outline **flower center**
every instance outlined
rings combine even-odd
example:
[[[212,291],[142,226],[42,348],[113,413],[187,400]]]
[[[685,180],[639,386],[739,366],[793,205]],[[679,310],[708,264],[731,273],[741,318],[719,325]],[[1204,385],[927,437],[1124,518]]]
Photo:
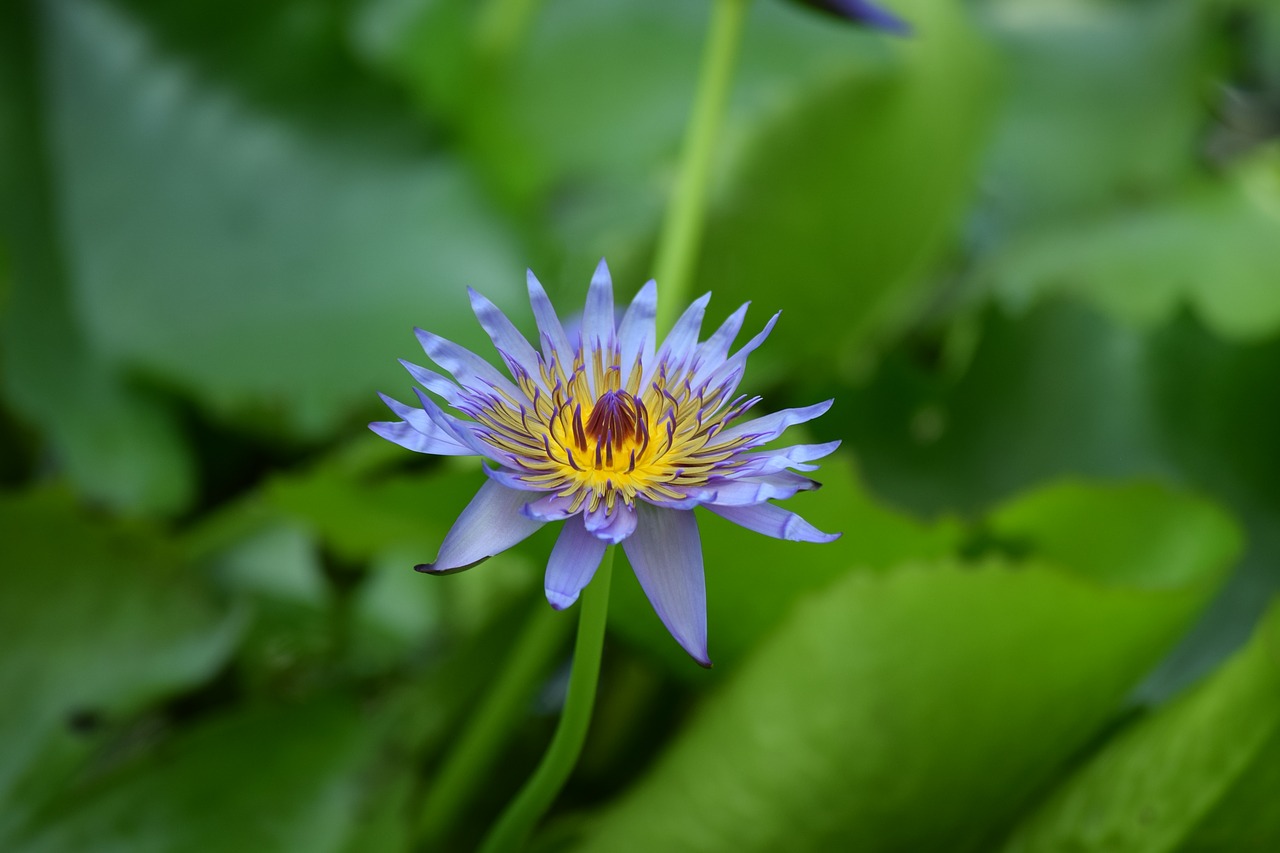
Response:
[[[602,460],[611,465],[614,451],[622,451],[627,444],[640,444],[648,435],[647,412],[643,404],[625,390],[611,390],[604,393],[596,402],[585,425],[585,435],[596,443],[596,467],[600,469]]]

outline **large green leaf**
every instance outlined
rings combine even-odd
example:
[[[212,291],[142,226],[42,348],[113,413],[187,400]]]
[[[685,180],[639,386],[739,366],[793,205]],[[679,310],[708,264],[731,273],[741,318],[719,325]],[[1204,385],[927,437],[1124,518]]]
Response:
[[[1126,693],[1171,644],[1212,591],[1240,544],[1234,525],[1210,505],[1178,495],[1139,488],[1094,490],[1092,517],[1080,512],[1087,502],[1069,485],[1031,496],[1003,511],[991,548],[999,552],[1015,547],[1029,557],[1014,564],[994,555],[966,565],[947,560],[913,561],[883,573],[852,572],[806,600],[703,707],[649,774],[591,827],[581,849],[698,851],[982,849],[1117,709]],[[1160,514],[1162,527],[1187,523],[1201,532],[1172,565],[1164,547],[1142,548],[1148,532],[1134,523]],[[1093,548],[1063,546],[1066,536],[1093,544]]]
[[[0,377],[6,404],[26,422],[38,427],[58,467],[78,489],[93,499],[133,511],[177,511],[194,497],[194,470],[172,413],[156,396],[134,386],[117,370],[101,362],[77,314],[68,271],[61,253],[59,211],[53,201],[55,178],[48,165],[48,144],[37,74],[41,62],[34,40],[37,29],[32,3],[12,3],[0,11],[0,183],[0,224],[12,254],[12,283],[0,313]]]
[[[145,702],[206,679],[227,656],[243,619],[221,607],[181,559],[177,550],[146,530],[95,521],[58,496],[0,499],[0,537],[6,554],[0,572],[0,619],[6,639],[0,648],[0,728],[0,795],[5,795],[50,739],[65,738],[76,719],[103,719],[134,711]]]
[[[164,53],[142,22],[96,0],[75,0],[44,7],[47,102],[65,253],[80,314],[92,342],[110,363],[128,365],[162,377],[219,412],[267,414],[282,425],[314,434],[329,430],[356,404],[373,410],[372,389],[398,392],[409,384],[394,359],[417,352],[410,329],[419,324],[477,346],[485,339],[468,312],[464,285],[474,285],[505,306],[523,287],[522,265],[514,257],[512,239],[463,168],[443,157],[344,134],[343,115],[332,116],[327,134],[262,112],[179,57]]]
[[[324,700],[293,708],[259,708],[240,711],[190,731],[160,746],[154,756],[97,779],[49,809],[6,849],[28,853],[80,850],[165,853],[178,850],[222,851],[341,851],[360,805],[361,781],[357,774],[368,762],[376,728],[353,704]]]
[[[979,273],[1005,302],[1021,306],[1046,293],[1064,292],[1083,297],[1120,319],[1147,327],[1166,323],[1181,306],[1190,305],[1211,329],[1227,337],[1258,339],[1280,329],[1280,291],[1271,272],[1280,266],[1280,244],[1274,237],[1280,230],[1280,157],[1274,151],[1245,162],[1221,178],[1193,186],[1165,200],[1035,234],[1001,249]]]
[[[765,537],[707,513],[698,513],[707,583],[710,648],[718,670],[727,671],[786,614],[799,598],[824,588],[853,567],[882,570],[906,560],[928,560],[950,554],[960,541],[963,530],[953,519],[927,524],[877,502],[861,485],[849,456],[841,454],[825,459],[816,475],[825,486],[815,494],[800,496],[782,504],[825,531],[842,532],[842,538],[830,544],[797,543]],[[699,672],[661,625],[630,570],[615,580],[612,594],[610,627],[661,656],[676,671],[696,678]]]
[[[865,56],[878,54],[862,40],[868,37],[836,24],[830,40],[839,44],[805,75],[797,68],[776,73],[759,111],[731,115],[725,143],[725,169],[696,279],[701,286],[787,312],[770,342],[770,352],[819,355],[829,364],[833,346],[878,331],[912,306],[923,273],[950,239],[950,231],[968,196],[998,83],[993,60],[958,4],[922,0],[894,6],[918,30],[917,38],[879,41],[888,58],[876,67]],[[767,45],[764,35],[743,45],[746,55]]]
[[[1211,678],[1151,716],[1132,725],[1072,777],[1013,835],[1005,849],[1010,853],[1069,850],[1150,853],[1169,851],[1260,851],[1280,848],[1280,812],[1274,808],[1280,777],[1280,608],[1273,607],[1252,641]]]
[[[1008,89],[985,160],[977,235],[983,241],[1023,233],[1066,218],[1083,216],[1175,187],[1199,167],[1199,138],[1209,120],[1206,94],[1224,72],[1219,3],[1135,3],[1062,0],[1049,8],[1031,9],[1024,4],[980,2],[978,19],[1008,65]]]

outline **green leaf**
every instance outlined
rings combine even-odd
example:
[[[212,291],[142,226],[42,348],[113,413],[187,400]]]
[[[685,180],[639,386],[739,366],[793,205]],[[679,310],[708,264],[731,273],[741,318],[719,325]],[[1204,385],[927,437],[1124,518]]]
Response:
[[[0,160],[0,196],[10,201],[0,207],[0,223],[12,252],[12,287],[0,316],[0,378],[6,403],[25,421],[39,428],[58,467],[79,491],[95,500],[134,512],[175,512],[186,507],[194,495],[194,472],[188,448],[171,411],[153,394],[135,386],[118,369],[102,363],[76,310],[71,274],[61,253],[59,212],[53,198],[56,181],[48,167],[44,112],[37,87],[38,51],[32,39],[37,29],[33,3],[7,5],[0,23]]]
[[[89,338],[107,361],[157,374],[221,414],[264,416],[294,431],[323,436],[357,405],[373,411],[372,389],[404,394],[410,383],[395,360],[419,352],[410,330],[417,323],[476,347],[485,337],[469,314],[465,285],[474,285],[505,306],[524,288],[511,237],[462,166],[442,157],[344,134],[343,115],[332,116],[333,131],[310,130],[262,111],[160,49],[140,22],[97,0],[78,0],[44,8],[48,73],[45,84],[65,242],[76,298]]]
[[[152,757],[100,778],[69,794],[6,849],[31,853],[86,849],[140,853],[182,850],[223,851],[341,851],[360,804],[361,781],[357,773],[368,761],[374,728],[362,713],[346,702],[314,701],[300,707],[246,709],[204,725],[160,745]]]
[[[5,558],[0,576],[0,620],[6,637],[0,651],[0,719],[0,796],[6,793],[50,739],[63,734],[73,717],[126,714],[156,698],[205,680],[226,658],[244,620],[217,604],[206,585],[185,566],[176,549],[146,530],[93,520],[58,496],[40,495],[22,498],[0,498],[0,541],[4,542]]]
[[[814,474],[825,486],[816,493],[796,497],[779,505],[798,513],[823,531],[844,533],[841,539],[829,544],[798,543],[769,538],[743,528],[710,513],[699,512],[698,519],[707,583],[710,647],[717,672],[731,672],[736,662],[788,613],[797,600],[822,589],[854,567],[879,571],[906,560],[926,560],[949,555],[961,540],[962,527],[952,519],[929,525],[881,504],[862,488],[850,457],[841,453],[822,461],[822,469]],[[676,673],[698,678],[700,674],[663,628],[633,574],[628,570],[616,572],[611,601],[610,628],[659,655]]]
[[[751,92],[761,103],[757,112],[731,114],[726,132],[726,166],[695,281],[733,299],[753,299],[770,313],[780,308],[786,312],[770,343],[770,351],[830,357],[833,345],[864,337],[900,320],[919,295],[921,276],[949,240],[949,232],[967,199],[997,88],[996,70],[988,51],[957,4],[918,1],[894,6],[920,32],[918,38],[890,40],[823,19],[827,33],[814,23],[805,31],[795,22],[796,38],[814,57],[800,67],[783,69],[768,79],[768,92]],[[744,45],[745,56],[772,41],[761,33]]]
[[[1020,307],[1047,293],[1068,293],[1082,297],[1121,320],[1144,327],[1167,323],[1176,310],[1187,304],[1220,336],[1257,340],[1280,329],[1280,293],[1270,272],[1280,265],[1280,244],[1274,237],[1280,229],[1280,155],[1272,151],[1245,162],[1220,179],[1195,185],[1164,201],[1036,233],[1001,250],[979,274],[1006,303]]]
[[[1087,0],[1061,0],[1046,14],[1028,14],[1024,6],[994,2],[983,3],[979,20],[1007,65],[1007,92],[984,165],[980,226],[986,238],[1025,233],[1065,218],[1086,216],[1115,204],[1174,188],[1198,169],[1200,139],[1207,121],[1206,92],[1224,76],[1218,3],[1151,4],[1098,3]]]
[[[1280,607],[1273,607],[1251,643],[1203,683],[1149,717],[1130,726],[1066,782],[1008,841],[1006,853],[1071,850],[1084,851],[1124,850],[1134,853],[1204,850],[1269,850],[1280,846],[1280,814],[1273,805],[1280,780]]]
[[[1239,543],[1232,523],[1209,505],[1174,494],[1097,490],[1095,518],[1082,518],[1071,486],[1064,495],[1030,496],[1022,509],[1012,509],[1003,529],[1020,537],[1030,558],[1013,564],[994,556],[966,566],[950,560],[912,561],[886,572],[851,572],[803,602],[703,706],[647,776],[600,817],[580,849],[698,851],[984,849],[1052,775],[1116,712],[1125,694],[1173,642],[1212,592]],[[1123,506],[1134,500],[1148,519],[1152,502],[1163,503],[1162,525],[1191,524],[1204,532],[1191,546],[1192,572],[1175,565],[1165,574],[1166,549],[1134,547],[1149,540],[1137,525],[1124,526]],[[1053,562],[1060,555],[1074,558],[1084,550],[1063,550],[1061,527],[1095,546],[1097,554],[1080,568]]]

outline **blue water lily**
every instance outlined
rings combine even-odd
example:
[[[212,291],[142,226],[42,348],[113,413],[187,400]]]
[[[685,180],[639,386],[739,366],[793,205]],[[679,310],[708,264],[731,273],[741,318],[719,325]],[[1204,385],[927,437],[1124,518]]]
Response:
[[[760,333],[730,355],[748,308],[744,303],[705,341],[698,340],[710,293],[691,303],[659,347],[655,327],[657,290],[653,280],[644,285],[617,323],[609,268],[602,259],[591,282],[579,331],[567,333],[535,275],[528,273],[529,294],[540,337],[540,349],[533,347],[494,304],[472,289],[470,303],[509,371],[509,377],[467,349],[421,329],[415,331],[427,355],[453,379],[409,362],[402,362],[421,387],[414,390],[421,408],[381,395],[400,420],[369,424],[375,433],[408,449],[429,454],[483,457],[488,479],[448,532],[433,563],[416,566],[421,572],[446,573],[469,568],[525,539],[547,522],[565,522],[546,568],[545,592],[557,610],[571,605],[590,581],[609,545],[621,543],[641,586],[672,636],[699,663],[709,666],[703,562],[694,508],[700,506],[737,524],[772,537],[803,542],[830,542],[840,535],[823,533],[795,514],[770,502],[819,486],[800,472],[816,470],[811,463],[833,452],[840,442],[761,449],[791,427],[827,412],[831,401],[743,420],[762,398],[737,394],[748,356],[764,342],[779,317],[775,314]],[[447,413],[435,396],[458,414]]]

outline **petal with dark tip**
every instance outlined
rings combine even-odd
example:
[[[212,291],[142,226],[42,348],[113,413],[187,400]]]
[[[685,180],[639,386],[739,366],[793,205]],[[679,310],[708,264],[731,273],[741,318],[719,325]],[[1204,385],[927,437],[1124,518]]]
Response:
[[[905,36],[911,34],[912,28],[910,24],[892,12],[868,0],[800,0],[806,5],[852,22],[864,25],[897,35]]]
[[[690,494],[698,498],[703,505],[740,506],[752,505],[770,499],[787,499],[802,491],[810,491],[819,488],[821,484],[811,479],[787,470],[783,470],[763,477],[745,477],[738,479],[713,480],[707,486],[692,490]]]
[[[707,643],[706,602],[702,555],[696,520],[692,511],[663,509],[642,502],[636,505],[640,516],[636,531],[623,542],[623,547],[639,582],[662,622],[678,643],[701,665],[710,666]]]
[[[543,523],[526,517],[521,511],[529,501],[538,497],[538,493],[512,490],[488,479],[457,519],[445,537],[436,560],[432,563],[415,566],[418,571],[433,573],[449,573],[469,568],[521,542],[541,527]]]
[[[590,581],[599,565],[607,546],[605,542],[586,531],[581,516],[576,516],[565,523],[550,556],[545,575],[545,593],[548,601],[556,610],[561,610],[573,604]]]
[[[636,528],[637,522],[636,510],[619,499],[615,504],[612,512],[607,511],[603,502],[598,506],[597,511],[584,513],[584,519],[586,530],[598,538],[613,544],[621,542],[632,534]]]
[[[769,503],[758,503],[747,506],[706,505],[708,510],[740,526],[774,538],[800,542],[828,543],[840,538],[841,534],[827,534],[819,530],[795,513]]]

